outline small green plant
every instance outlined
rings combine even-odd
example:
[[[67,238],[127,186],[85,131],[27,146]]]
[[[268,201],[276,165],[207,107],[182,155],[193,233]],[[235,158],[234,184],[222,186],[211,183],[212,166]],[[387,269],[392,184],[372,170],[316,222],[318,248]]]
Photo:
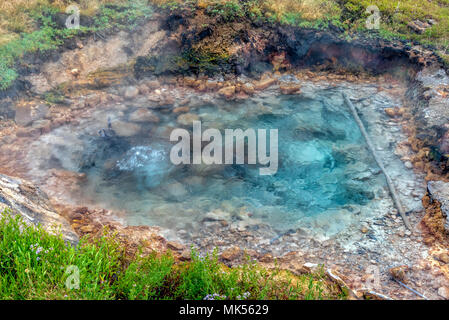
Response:
[[[239,1],[231,0],[232,1],[220,2],[212,2],[206,9],[206,13],[211,16],[217,17],[221,17],[225,22],[231,22],[235,21],[240,18],[243,18],[246,14],[245,8]]]
[[[118,280],[116,284],[117,290],[117,297],[121,299],[137,300],[145,300],[161,298],[166,294],[163,290],[173,268],[174,260],[170,253],[158,257],[155,253],[143,258],[139,254],[136,260],[131,262],[122,275]]]
[[[121,268],[121,251],[117,241],[111,237],[106,237],[99,239],[92,243],[88,243],[84,240],[76,247],[64,242],[61,236],[50,235],[39,227],[25,224],[18,216],[14,217],[6,211],[0,215],[0,299],[110,299],[114,297],[114,292],[113,288],[114,280]],[[67,288],[66,283],[68,275],[66,271],[69,266],[76,266],[79,270],[81,288],[71,290]]]
[[[62,104],[64,103],[66,98],[65,97],[63,94],[56,90],[52,90],[54,91],[50,91],[44,94],[44,100],[49,104]]]

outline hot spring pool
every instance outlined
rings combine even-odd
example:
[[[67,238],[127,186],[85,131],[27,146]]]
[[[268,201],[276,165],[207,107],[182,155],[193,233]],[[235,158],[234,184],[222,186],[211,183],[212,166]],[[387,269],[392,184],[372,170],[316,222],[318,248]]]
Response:
[[[133,101],[111,105],[97,110],[74,127],[70,125],[61,127],[42,137],[36,145],[31,147],[30,156],[40,161],[39,169],[59,168],[85,173],[87,178],[81,189],[81,198],[86,204],[95,205],[123,213],[121,217],[129,225],[157,225],[167,230],[166,237],[188,240],[203,233],[205,222],[224,221],[224,225],[234,224],[249,231],[267,225],[279,234],[300,228],[310,229],[321,228],[329,235],[337,233],[360,219],[361,215],[372,214],[393,206],[389,196],[385,179],[368,150],[359,129],[341,96],[342,89],[332,89],[315,87],[298,96],[265,94],[240,102],[232,102],[216,99],[191,105],[187,115],[178,118],[181,114]],[[279,145],[279,168],[275,175],[260,176],[258,165],[173,165],[170,160],[170,150],[175,143],[169,141],[170,133],[174,128],[184,128],[192,132],[191,119],[201,120],[203,129],[278,129]],[[384,158],[393,178],[412,181],[414,177],[406,177],[403,163],[392,154],[394,145],[390,135],[375,126],[384,117],[383,108],[394,106],[396,102],[391,97],[379,95],[375,98],[372,93],[375,89],[368,86],[358,92],[365,100],[362,118],[372,120],[366,126],[381,151],[389,153]],[[151,116],[142,111],[151,109]]]

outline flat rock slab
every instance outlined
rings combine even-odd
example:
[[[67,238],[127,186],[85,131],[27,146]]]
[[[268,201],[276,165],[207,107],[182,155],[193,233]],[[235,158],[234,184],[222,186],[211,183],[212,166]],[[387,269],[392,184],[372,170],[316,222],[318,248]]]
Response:
[[[31,183],[21,179],[0,174],[0,213],[8,208],[12,210],[13,215],[20,215],[27,224],[41,225],[48,232],[54,234],[62,233],[64,240],[77,245],[79,238],[67,221],[53,209],[46,194],[37,187]]]

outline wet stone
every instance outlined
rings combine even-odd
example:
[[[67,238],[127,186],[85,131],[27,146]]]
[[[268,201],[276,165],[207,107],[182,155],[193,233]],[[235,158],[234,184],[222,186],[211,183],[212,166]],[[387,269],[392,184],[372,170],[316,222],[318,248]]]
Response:
[[[116,134],[121,137],[129,137],[137,135],[140,132],[141,128],[139,125],[123,121],[117,120],[112,122],[112,127]]]
[[[131,87],[127,87],[124,92],[124,97],[127,99],[131,99],[136,97],[139,93],[139,89],[133,86],[129,86]]]
[[[158,116],[153,112],[149,110],[144,108],[140,108],[129,115],[129,121],[136,122],[145,122],[158,123],[160,120]]]

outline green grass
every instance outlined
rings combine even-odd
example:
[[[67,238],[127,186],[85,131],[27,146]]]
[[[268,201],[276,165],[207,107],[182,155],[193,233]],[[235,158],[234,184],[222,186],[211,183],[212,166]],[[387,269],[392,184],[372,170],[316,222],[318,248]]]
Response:
[[[352,26],[352,29],[357,30],[364,29],[365,20],[368,15],[364,12],[368,6],[374,4],[379,8],[381,16],[381,31],[385,33],[389,33],[398,37],[422,42],[423,43],[435,45],[441,49],[446,49],[449,44],[449,0],[443,0],[427,1],[405,0],[398,1],[384,0],[373,1],[365,0],[342,0],[343,12],[342,19]],[[422,34],[415,34],[406,24],[416,20],[420,20],[425,22],[429,19],[435,20],[437,24],[428,29]]]
[[[1,215],[0,222],[0,299],[109,299],[113,294],[113,281],[121,269],[121,252],[117,242],[113,239],[103,238],[93,243],[84,242],[77,248],[65,243],[62,237],[51,235],[38,228],[24,224],[18,216],[14,218],[6,212]],[[80,281],[82,285],[79,290],[70,290],[66,288],[65,283],[67,279],[66,268],[72,265],[78,266],[80,273]]]
[[[93,240],[82,239],[79,245],[75,247],[64,242],[62,236],[50,235],[39,227],[26,225],[18,215],[14,217],[7,211],[0,214],[0,299],[131,299],[151,300],[156,299],[305,299],[345,298],[334,286],[326,283],[323,272],[294,276],[285,271],[264,269],[254,262],[249,261],[241,266],[231,269],[219,263],[216,252],[202,257],[193,249],[190,262],[176,262],[171,253],[143,255],[139,254],[129,260],[119,241],[112,235],[106,232],[103,237]],[[70,265],[79,269],[79,288],[68,288],[66,283],[73,284],[74,270]]]
[[[130,29],[134,28],[140,19],[148,17],[152,14],[153,10],[145,0],[130,0],[124,1],[120,4],[103,4],[93,18],[93,23],[89,26],[81,26],[80,29],[69,29],[62,27],[56,23],[56,16],[61,10],[50,6],[39,6],[30,11],[29,16],[40,28],[28,33],[24,33],[10,41],[0,46],[0,91],[8,89],[14,82],[17,78],[18,74],[16,70],[18,62],[27,54],[38,52],[42,53],[56,49],[60,46],[67,40],[76,36],[81,36],[105,31],[112,28],[125,29]]]

